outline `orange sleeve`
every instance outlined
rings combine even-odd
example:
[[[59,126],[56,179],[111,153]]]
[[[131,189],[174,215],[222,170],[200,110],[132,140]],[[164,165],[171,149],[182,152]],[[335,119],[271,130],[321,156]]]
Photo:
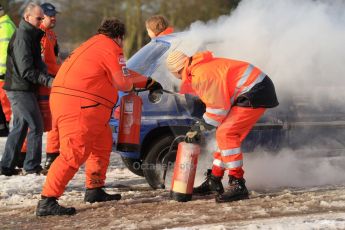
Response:
[[[45,53],[45,48],[47,45],[47,39],[45,35],[41,38],[40,44],[41,42],[41,54],[43,58]]]
[[[123,60],[123,54],[121,53],[112,53],[110,52],[105,56],[104,61],[105,68],[107,69],[109,79],[114,87],[121,91],[129,91],[133,88],[133,84],[131,79],[129,77],[129,73],[124,61]]]
[[[129,70],[130,76],[129,74],[129,79],[131,79],[131,81],[132,81],[135,88],[145,88],[146,86],[147,81],[148,79],[147,77],[140,74],[132,70]]]
[[[60,66],[57,62],[57,57],[55,56],[54,47],[56,43],[56,39],[48,39],[47,35],[46,35],[42,37],[41,42],[41,53],[42,59],[47,66],[48,72],[49,74],[56,75],[60,67]]]
[[[52,66],[51,64],[49,68],[48,64],[49,65],[47,62],[48,70],[48,72],[53,75],[55,76],[57,73],[60,67],[60,65],[56,63],[52,63]]]

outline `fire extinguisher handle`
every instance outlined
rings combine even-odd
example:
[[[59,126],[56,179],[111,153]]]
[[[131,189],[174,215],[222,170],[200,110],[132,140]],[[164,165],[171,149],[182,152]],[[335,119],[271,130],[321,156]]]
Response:
[[[128,93],[133,93],[137,95],[141,92],[147,91],[147,89],[143,88],[136,88],[132,87],[134,88]]]
[[[147,89],[143,88],[133,88],[133,91],[136,92],[142,92],[147,91]]]

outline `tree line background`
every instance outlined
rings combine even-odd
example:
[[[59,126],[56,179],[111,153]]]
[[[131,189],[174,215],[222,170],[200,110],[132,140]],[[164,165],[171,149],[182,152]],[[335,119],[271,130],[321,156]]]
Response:
[[[57,24],[55,29],[61,49],[66,53],[70,52],[88,38],[95,34],[102,20],[107,17],[116,17],[123,21],[126,25],[127,31],[124,50],[127,59],[150,40],[146,33],[145,20],[149,17],[156,14],[161,14],[167,17],[171,25],[177,31],[181,31],[187,29],[191,23],[199,20],[204,22],[217,18],[221,15],[228,14],[237,6],[240,0],[174,0],[170,1],[162,0],[99,0],[95,1],[91,0],[51,0],[49,1],[32,1],[38,3],[49,2],[55,5],[59,13],[57,16]],[[0,0],[0,2],[17,25],[20,20],[22,12],[25,6],[29,1],[27,0]]]

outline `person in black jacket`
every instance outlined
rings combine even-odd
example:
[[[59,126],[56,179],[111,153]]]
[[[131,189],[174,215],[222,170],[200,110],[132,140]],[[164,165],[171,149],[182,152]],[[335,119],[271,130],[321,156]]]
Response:
[[[13,127],[9,135],[5,146],[5,150],[1,160],[1,174],[8,176],[16,175],[20,172],[15,169],[16,162],[19,156],[21,148],[28,130],[27,141],[27,153],[23,168],[25,173],[40,173],[42,170],[41,161],[43,126],[43,122],[38,105],[36,92],[38,85],[51,86],[53,79],[47,72],[47,69],[41,57],[41,52],[40,41],[44,33],[39,27],[43,19],[44,15],[40,6],[33,3],[29,3],[24,12],[24,16],[19,25],[19,27],[11,39],[8,47],[7,68],[4,87],[11,104],[13,115]]]

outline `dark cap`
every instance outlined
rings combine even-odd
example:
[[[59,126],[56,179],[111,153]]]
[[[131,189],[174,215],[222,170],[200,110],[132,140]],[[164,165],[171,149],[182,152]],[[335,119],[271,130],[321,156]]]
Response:
[[[41,4],[41,7],[45,15],[50,16],[54,16],[58,13],[55,8],[55,6],[50,3],[45,3]]]
[[[3,8],[1,4],[0,5],[0,10],[3,10]]]

